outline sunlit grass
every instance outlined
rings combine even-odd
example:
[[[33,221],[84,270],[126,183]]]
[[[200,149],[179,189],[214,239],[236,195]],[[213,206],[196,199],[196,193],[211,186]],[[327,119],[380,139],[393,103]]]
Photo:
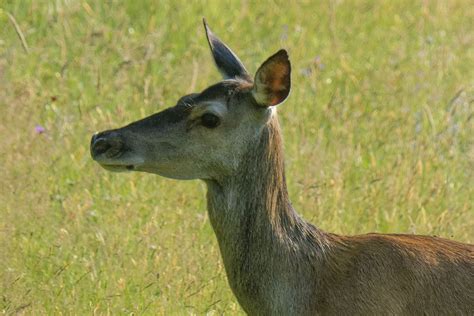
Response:
[[[204,198],[205,188],[200,182],[179,182],[143,174],[110,174],[89,159],[89,139],[94,131],[120,126],[174,104],[180,95],[202,89],[218,80],[205,39],[200,19],[205,16],[213,30],[238,53],[252,72],[264,59],[282,47],[289,50],[293,68],[293,89],[289,100],[278,109],[285,137],[288,180],[293,203],[304,217],[325,230],[347,234],[377,231],[436,235],[474,243],[474,14],[469,1],[330,1],[323,3],[210,2],[206,4],[150,1],[25,1],[0,1],[0,309],[3,313],[50,314],[167,314],[242,313],[228,286],[213,232],[208,222]],[[16,20],[28,46],[27,54],[7,13]],[[45,128],[44,134],[35,130],[36,124]]]

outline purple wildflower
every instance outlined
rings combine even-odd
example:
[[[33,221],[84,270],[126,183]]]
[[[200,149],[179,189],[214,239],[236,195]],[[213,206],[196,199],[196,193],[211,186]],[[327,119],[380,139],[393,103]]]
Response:
[[[47,130],[44,127],[38,124],[35,127],[35,131],[37,134],[41,134],[45,132]]]

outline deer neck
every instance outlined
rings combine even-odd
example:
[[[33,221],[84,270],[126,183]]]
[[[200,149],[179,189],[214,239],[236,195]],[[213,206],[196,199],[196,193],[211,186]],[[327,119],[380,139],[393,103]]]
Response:
[[[294,264],[287,259],[300,256],[305,260],[318,254],[318,250],[323,248],[325,234],[302,220],[294,210],[289,199],[285,180],[282,142],[277,118],[273,117],[260,134],[245,157],[236,176],[219,181],[208,181],[208,208],[210,220],[217,237],[230,285],[239,299],[239,292],[247,292],[241,297],[258,296],[261,292],[261,283],[270,282],[283,271],[293,270],[297,273],[299,267],[287,266]]]
[[[274,234],[283,237],[284,228],[295,224],[300,219],[291,206],[288,195],[285,179],[282,146],[278,122],[274,116],[250,146],[234,176],[230,176],[216,181],[208,181],[208,206],[211,223],[219,239],[229,237],[233,240],[242,233],[246,235],[258,232],[268,234]]]

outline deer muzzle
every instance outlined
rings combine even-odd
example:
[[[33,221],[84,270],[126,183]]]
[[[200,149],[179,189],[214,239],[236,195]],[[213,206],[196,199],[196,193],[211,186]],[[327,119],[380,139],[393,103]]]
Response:
[[[120,159],[122,155],[126,152],[126,148],[125,143],[123,137],[119,133],[112,131],[104,131],[106,132],[97,133],[92,136],[90,147],[91,154],[92,158],[105,167],[109,166],[112,167],[125,167],[130,170],[133,169],[133,165],[129,168],[128,164]]]
[[[94,159],[103,156],[107,158],[116,158],[120,156],[123,152],[125,147],[124,142],[122,138],[118,133],[114,132],[103,132],[101,133],[94,134],[91,140],[91,154]]]

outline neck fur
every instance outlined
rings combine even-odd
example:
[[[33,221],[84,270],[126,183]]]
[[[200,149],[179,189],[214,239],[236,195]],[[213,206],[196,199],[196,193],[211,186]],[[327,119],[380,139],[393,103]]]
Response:
[[[230,284],[238,298],[240,290],[246,292],[242,297],[257,295],[261,287],[258,282],[268,282],[277,274],[278,269],[298,271],[298,267],[288,267],[299,263],[288,262],[288,258],[300,257],[302,261],[309,260],[313,261],[319,257],[327,244],[325,234],[300,218],[291,205],[288,195],[285,178],[282,142],[279,125],[276,115],[273,116],[250,147],[235,176],[219,181],[208,181],[208,208],[210,221],[216,234]],[[268,280],[265,280],[264,274],[268,274]]]
[[[211,222],[218,236],[225,231],[229,232],[228,224],[235,228],[246,228],[254,225],[261,229],[266,228],[279,237],[284,237],[285,231],[302,221],[292,207],[288,195],[285,177],[284,161],[280,129],[276,115],[273,115],[249,149],[238,169],[237,175],[217,181],[208,182],[208,205]]]

